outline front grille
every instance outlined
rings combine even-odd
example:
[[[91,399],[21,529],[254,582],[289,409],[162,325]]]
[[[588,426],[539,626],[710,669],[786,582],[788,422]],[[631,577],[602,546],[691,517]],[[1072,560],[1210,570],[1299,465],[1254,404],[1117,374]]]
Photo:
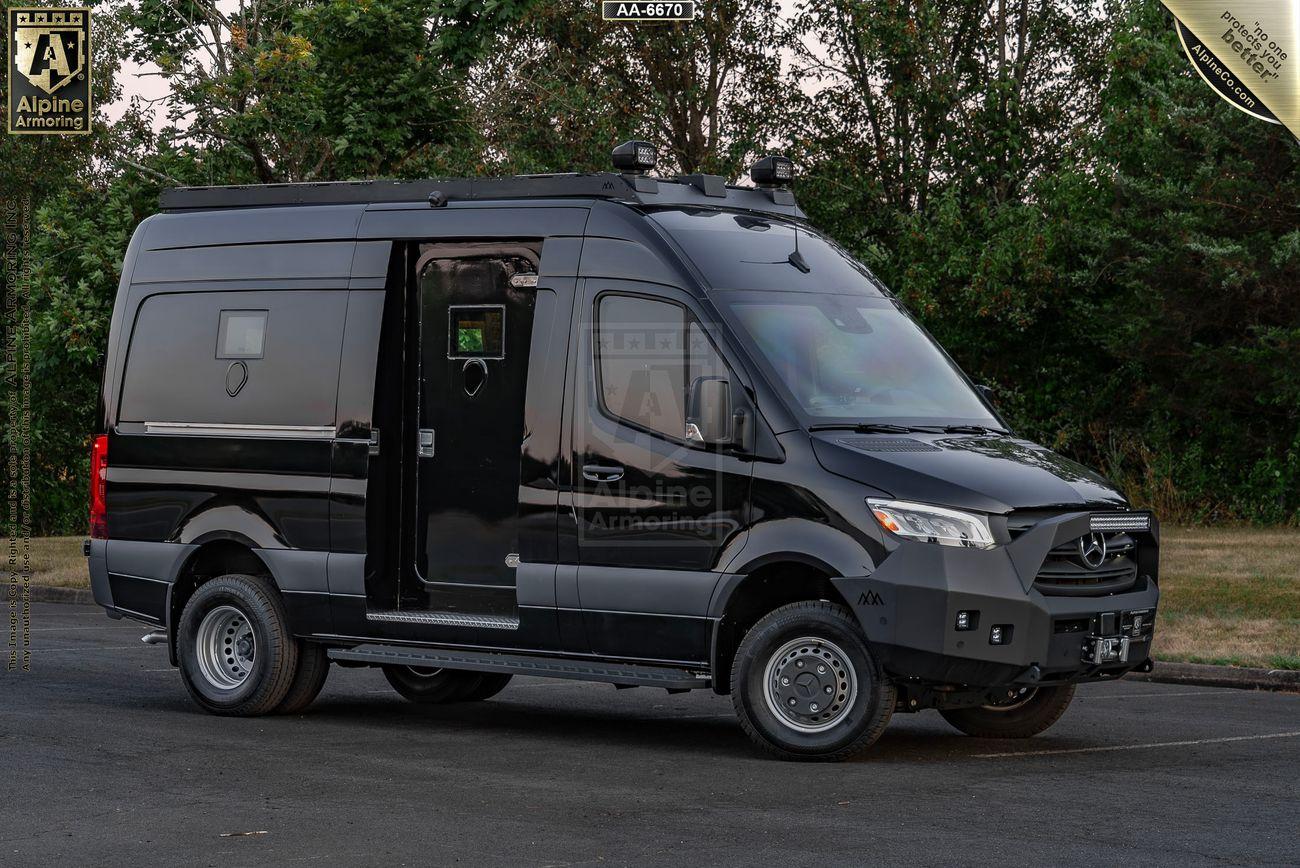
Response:
[[[1088,564],[1079,548],[1080,539],[1076,539],[1054,547],[1049,553],[1035,579],[1035,587],[1045,594],[1081,596],[1096,596],[1126,591],[1134,585],[1137,577],[1136,542],[1126,533],[1105,534],[1106,554],[1103,560],[1095,567]]]

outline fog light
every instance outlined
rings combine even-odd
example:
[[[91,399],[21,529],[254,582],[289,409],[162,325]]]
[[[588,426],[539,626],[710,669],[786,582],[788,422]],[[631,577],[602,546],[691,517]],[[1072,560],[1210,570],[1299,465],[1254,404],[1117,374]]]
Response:
[[[978,628],[979,610],[963,610],[957,612],[955,623],[955,629],[958,631],[969,631]]]
[[[995,625],[991,627],[989,638],[989,644],[994,645],[1006,645],[1010,644],[1012,637],[1013,629],[1013,625]]]

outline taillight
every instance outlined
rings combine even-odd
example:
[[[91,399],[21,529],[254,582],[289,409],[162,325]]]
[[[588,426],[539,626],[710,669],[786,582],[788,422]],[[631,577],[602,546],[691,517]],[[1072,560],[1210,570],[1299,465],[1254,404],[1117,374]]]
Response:
[[[107,435],[99,435],[94,438],[92,447],[90,467],[90,537],[96,539],[107,539],[106,481],[108,464],[107,456],[108,440]]]

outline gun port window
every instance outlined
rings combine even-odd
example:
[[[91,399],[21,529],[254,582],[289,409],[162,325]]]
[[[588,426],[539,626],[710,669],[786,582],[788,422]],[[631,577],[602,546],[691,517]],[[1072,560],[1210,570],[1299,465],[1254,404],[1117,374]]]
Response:
[[[468,359],[473,358],[504,359],[504,305],[485,305],[481,306],[452,306],[450,311],[448,359]]]
[[[264,342],[267,314],[265,310],[240,311],[230,310],[222,310],[220,316],[217,355],[217,359],[239,359],[262,358],[264,353]]]

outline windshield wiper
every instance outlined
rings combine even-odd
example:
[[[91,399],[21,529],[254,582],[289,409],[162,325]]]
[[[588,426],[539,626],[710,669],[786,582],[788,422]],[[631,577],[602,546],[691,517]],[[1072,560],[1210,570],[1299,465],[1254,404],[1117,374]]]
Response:
[[[909,433],[917,429],[901,425],[882,423],[822,423],[808,426],[810,431],[833,430],[848,430],[860,433]]]
[[[824,423],[809,425],[809,431],[834,430],[849,430],[859,433],[946,433],[991,434],[1005,435],[1011,433],[1005,430],[976,425],[942,425],[928,426],[924,425],[908,426],[886,423]]]

